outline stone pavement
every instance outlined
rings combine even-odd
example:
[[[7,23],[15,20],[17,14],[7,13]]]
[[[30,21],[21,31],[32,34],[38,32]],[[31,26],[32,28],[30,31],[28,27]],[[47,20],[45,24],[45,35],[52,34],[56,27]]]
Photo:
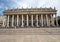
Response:
[[[60,35],[60,28],[18,28],[16,29],[0,29],[0,35]]]
[[[0,42],[60,42],[60,35],[0,35]]]
[[[60,28],[20,28],[18,29],[0,29],[0,42],[60,42]]]

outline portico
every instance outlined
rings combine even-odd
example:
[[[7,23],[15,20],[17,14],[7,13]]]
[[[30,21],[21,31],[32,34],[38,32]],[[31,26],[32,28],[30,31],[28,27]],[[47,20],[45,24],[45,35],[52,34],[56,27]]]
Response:
[[[38,8],[40,9],[36,8],[38,9],[34,8],[32,9],[15,9],[7,10],[3,13],[7,16],[7,27],[16,27],[14,26],[19,27],[37,27],[50,26],[55,26],[54,21],[54,14],[56,17],[56,10],[51,8]],[[57,18],[56,21],[57,22]],[[57,25],[58,25],[59,24],[57,24]]]

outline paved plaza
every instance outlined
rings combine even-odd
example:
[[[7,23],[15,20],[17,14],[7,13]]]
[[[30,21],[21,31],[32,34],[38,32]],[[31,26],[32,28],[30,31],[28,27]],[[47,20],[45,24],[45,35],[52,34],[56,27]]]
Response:
[[[4,28],[6,29],[0,29],[0,42],[60,42],[60,28],[22,28],[12,29],[8,29]]]
[[[60,35],[0,35],[0,42],[60,42]]]

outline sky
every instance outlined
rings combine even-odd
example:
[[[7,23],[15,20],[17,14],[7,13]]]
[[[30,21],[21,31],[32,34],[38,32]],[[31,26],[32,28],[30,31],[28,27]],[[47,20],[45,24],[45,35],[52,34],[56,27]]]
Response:
[[[38,8],[42,7],[43,8],[47,7],[47,8],[51,7],[54,8],[55,7],[58,11],[57,12],[57,16],[60,16],[60,0],[0,0],[0,15],[4,15],[3,12],[3,11],[7,9],[20,8]]]

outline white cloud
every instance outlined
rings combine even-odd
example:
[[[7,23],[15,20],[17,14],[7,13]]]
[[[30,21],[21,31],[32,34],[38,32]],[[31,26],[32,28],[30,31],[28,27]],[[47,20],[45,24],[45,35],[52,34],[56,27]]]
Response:
[[[17,6],[18,7],[51,7],[49,6],[54,7],[54,6],[57,7],[55,6],[60,5],[60,0],[10,0],[13,1]]]
[[[17,7],[21,8],[22,6],[23,8],[30,7],[53,7],[51,8],[57,7],[55,8],[59,11],[57,12],[59,16],[60,11],[60,5],[59,7],[60,3],[60,0],[12,0],[15,4],[16,2]]]
[[[13,1],[17,6],[18,7],[24,7],[22,8],[31,7],[40,7],[44,4],[46,0],[40,1],[42,0],[10,0]]]

